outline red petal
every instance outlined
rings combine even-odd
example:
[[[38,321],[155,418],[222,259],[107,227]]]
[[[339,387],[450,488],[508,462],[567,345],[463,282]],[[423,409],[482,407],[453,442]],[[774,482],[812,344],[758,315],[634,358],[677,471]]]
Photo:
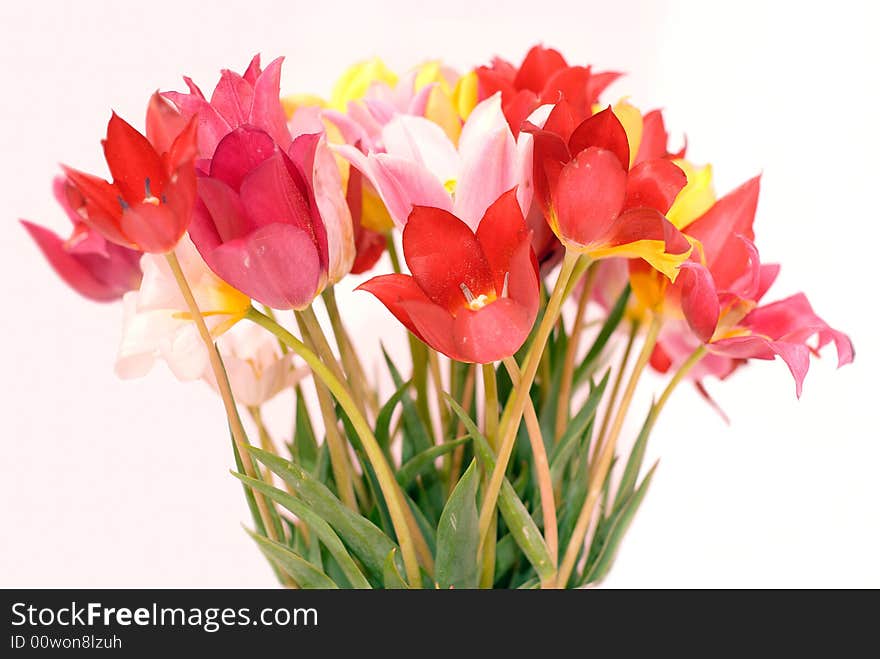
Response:
[[[755,236],[752,228],[758,200],[760,177],[755,177],[720,199],[705,213],[687,227],[687,233],[702,243],[707,265],[720,288],[724,288],[737,279],[742,273],[742,253],[738,244],[741,236],[753,241]],[[738,258],[731,258],[734,253]]]
[[[160,157],[148,140],[114,112],[108,124],[106,140],[103,142],[105,157],[114,180],[128,204],[140,203],[147,196],[146,181],[150,180],[150,191],[153,196],[160,197],[166,183],[167,176]]]
[[[351,168],[346,193],[346,200],[349,206],[352,218],[356,256],[351,268],[351,274],[359,274],[369,271],[381,257],[386,247],[386,237],[381,233],[368,229],[362,225],[363,181],[363,174],[355,168]]]
[[[671,224],[664,216],[654,209],[643,207],[629,210],[621,214],[615,221],[609,231],[606,238],[608,246],[618,246],[632,243],[642,240],[662,241],[665,245],[665,254],[683,254],[690,249],[691,245],[682,233]]]
[[[503,112],[507,120],[514,138],[519,134],[523,123],[540,104],[538,98],[534,93],[527,90],[522,90],[513,95],[511,100],[504,102],[503,107]]]
[[[712,276],[705,267],[692,261],[687,261],[681,265],[679,275],[675,285],[681,287],[681,306],[687,323],[696,336],[704,343],[708,342],[714,333],[718,322],[720,311],[718,296]]]
[[[414,324],[408,312],[404,307],[403,303],[409,301],[419,301],[425,304],[432,304],[426,295],[418,286],[413,278],[407,275],[399,274],[389,274],[374,277],[359,286],[354,290],[364,290],[371,293],[380,300],[397,319],[411,332],[421,340],[425,340]]]
[[[625,171],[629,168],[629,161],[630,155],[628,141],[625,129],[609,105],[605,110],[599,112],[580,124],[571,135],[568,144],[571,154],[577,154],[589,147],[596,147],[610,151],[616,155]]]
[[[121,194],[117,187],[99,178],[62,165],[62,169],[77,191],[82,195],[86,209],[86,213],[83,219],[88,225],[110,241],[123,246],[130,246],[131,242],[122,232],[119,225],[122,213]]]
[[[153,146],[156,152],[161,154],[169,151],[177,135],[181,133],[187,124],[187,120],[174,106],[171,102],[156,92],[151,96],[148,106],[146,118],[146,137]]]
[[[512,254],[524,243],[530,243],[531,233],[524,219],[516,197],[516,189],[514,188],[503,195],[487,209],[476,231],[476,238],[480,244],[494,278],[495,289],[498,294],[502,291],[505,277],[510,270]],[[538,266],[535,262],[535,274]]]
[[[287,150],[292,140],[290,132],[287,126],[287,119],[280,101],[280,80],[283,57],[279,57],[271,62],[258,78],[254,86],[253,104],[249,118],[250,122],[266,130],[275,140],[283,150]]]
[[[669,160],[647,160],[637,165],[630,171],[627,182],[626,200],[624,204],[624,209],[643,207],[653,208],[664,214],[668,211],[677,196],[687,183],[687,176],[681,169]]]
[[[255,84],[257,79],[262,72],[259,53],[256,53],[252,59],[243,75],[244,80],[253,85]]]
[[[185,165],[194,162],[198,155],[198,124],[197,117],[194,116],[186,123],[181,131],[174,139],[163,159],[166,164],[166,171],[172,174]]]
[[[582,120],[591,114],[590,101],[587,97],[590,72],[589,67],[573,66],[559,69],[548,78],[541,92],[541,100],[545,103],[555,103],[563,98],[576,109],[578,119]]]
[[[531,331],[535,316],[511,299],[499,299],[476,311],[464,309],[456,316],[453,327],[453,335],[458,354],[455,358],[461,361],[480,363],[491,363],[513,355],[523,344]]]
[[[254,98],[254,87],[237,73],[223,69],[221,73],[221,77],[211,97],[210,104],[223,118],[230,127],[237,127],[250,122],[250,116]]]
[[[175,247],[185,231],[185,226],[182,231],[179,219],[170,207],[165,204],[140,203],[131,206],[123,211],[121,222],[121,229],[134,245],[144,252],[153,253],[166,253]]]
[[[494,283],[488,262],[476,237],[468,226],[449,212],[434,208],[417,206],[412,211],[403,232],[403,248],[406,261],[416,282],[433,302],[454,313],[467,303],[461,287],[464,283],[475,296],[494,292]]]
[[[638,164],[644,161],[663,158],[667,157],[668,134],[666,130],[662,112],[654,109],[643,116],[643,128],[641,141],[634,164]]]
[[[203,204],[204,213],[198,212],[190,228],[190,232],[194,243],[202,250],[201,244],[217,246],[221,243],[244,237],[258,227],[248,218],[237,194],[221,180],[208,177],[203,177],[198,180],[199,197]]]
[[[541,92],[550,76],[559,69],[565,68],[567,64],[563,56],[556,50],[537,45],[530,49],[521,65],[514,81],[516,89],[528,89],[536,93]]]
[[[311,212],[308,201],[303,195],[291,176],[283,154],[276,153],[249,172],[241,184],[240,197],[251,221],[257,226],[264,226],[279,222],[287,223],[299,227],[313,235]]]
[[[591,147],[583,151],[572,161],[564,167],[552,192],[552,203],[557,219],[557,232],[561,239],[585,246],[603,242],[621,210],[625,198],[626,184],[626,172],[617,156],[610,151]]]

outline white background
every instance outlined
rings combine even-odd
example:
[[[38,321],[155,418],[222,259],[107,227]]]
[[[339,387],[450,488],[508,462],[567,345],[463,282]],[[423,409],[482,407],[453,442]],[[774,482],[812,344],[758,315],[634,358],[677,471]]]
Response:
[[[220,404],[206,385],[178,385],[163,366],[142,381],[122,383],[111,373],[122,312],[118,306],[98,306],[74,296],[54,277],[15,220],[21,216],[67,231],[66,220],[50,196],[50,182],[61,160],[90,171],[103,171],[99,146],[111,107],[140,126],[148,94],[155,89],[180,89],[185,72],[210,91],[221,67],[243,69],[253,52],[286,56],[282,91],[329,92],[331,81],[352,61],[377,53],[398,69],[438,56],[463,69],[500,54],[516,61],[538,40],[561,49],[571,61],[630,72],[609,96],[628,94],[642,108],[665,107],[672,130],[687,131],[693,161],[712,161],[722,192],[760,171],[765,173],[756,233],[763,258],[785,263],[772,298],[804,290],[827,321],[851,333],[858,352],[856,364],[835,373],[833,351],[814,364],[800,402],[782,363],[754,365],[713,391],[733,422],[728,427],[688,388],[676,394],[653,437],[650,453],[664,460],[607,585],[619,587],[689,586],[880,586],[880,542],[876,376],[878,231],[877,22],[869,2],[806,3],[622,2],[486,2],[482,1],[333,3],[253,0],[225,3],[167,1],[1,3],[0,28],[4,97],[0,106],[0,203],[3,367],[0,586],[272,586],[274,577],[238,524],[248,518],[240,489],[229,474],[230,450]],[[368,347],[380,336],[392,344],[404,337],[382,308],[366,294],[351,295],[344,284],[340,292],[349,323]]]

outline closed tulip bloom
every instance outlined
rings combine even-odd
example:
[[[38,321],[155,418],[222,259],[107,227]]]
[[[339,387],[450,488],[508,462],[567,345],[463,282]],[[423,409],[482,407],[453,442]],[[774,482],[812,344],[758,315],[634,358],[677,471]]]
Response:
[[[553,231],[567,248],[597,259],[618,257],[641,258],[672,281],[676,278],[680,264],[687,259],[691,251],[691,244],[665,216],[688,181],[684,172],[671,161],[663,158],[647,160],[630,167],[631,157],[630,142],[622,124],[610,107],[578,124],[568,104],[563,101],[556,105],[541,128],[530,123],[525,126],[534,138],[534,180],[535,194]]]
[[[307,307],[327,282],[330,259],[327,233],[319,211],[309,174],[313,169],[320,135],[302,135],[292,146],[290,155],[284,152],[268,133],[251,126],[243,126],[232,131],[220,142],[211,161],[208,174],[199,178],[199,199],[190,233],[193,241],[211,269],[226,281],[255,300],[277,309],[301,309]]]
[[[417,206],[412,212],[403,231],[404,257],[412,275],[394,274],[375,277],[358,288],[371,292],[419,339],[445,355],[462,362],[490,363],[512,355],[521,347],[532,328],[537,314],[539,299],[537,264],[530,243],[530,233],[522,216],[515,191],[511,189],[489,207],[475,231],[447,210]]]
[[[73,223],[73,230],[69,238],[65,240],[49,229],[24,220],[20,221],[36,243],[57,275],[74,290],[85,297],[100,302],[108,302],[121,298],[127,291],[137,288],[142,277],[139,263],[141,252],[110,243],[85,223],[82,213],[86,212],[81,195],[61,176],[54,181],[53,190],[55,197]]]

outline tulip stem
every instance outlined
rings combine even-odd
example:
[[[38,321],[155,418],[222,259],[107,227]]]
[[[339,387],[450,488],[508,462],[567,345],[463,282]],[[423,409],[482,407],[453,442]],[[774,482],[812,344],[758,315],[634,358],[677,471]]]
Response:
[[[437,405],[439,413],[440,432],[438,437],[442,442],[449,423],[449,410],[443,396],[444,390],[438,352],[428,347],[429,371],[435,392]]]
[[[570,417],[570,400],[572,391],[575,360],[579,346],[582,332],[584,328],[584,316],[591,296],[592,286],[597,271],[597,267],[592,267],[588,271],[578,304],[566,349],[560,383],[557,405],[554,442],[558,442],[564,433]]]
[[[356,512],[358,508],[352,481],[351,467],[348,457],[345,443],[340,434],[334,405],[327,386],[318,378],[313,378],[320,409],[323,420],[330,459],[331,468],[340,498],[347,507]],[[315,339],[313,333],[301,314],[297,312],[296,317],[304,342],[311,350],[315,351]]]
[[[295,313],[298,323],[301,323],[300,327],[305,329],[310,337],[312,344],[312,349],[320,356],[335,378],[341,382],[346,382],[346,378],[339,363],[330,346],[311,305]]]
[[[366,401],[370,411],[374,417],[378,412],[378,402],[374,392],[367,386],[365,372],[356,349],[342,321],[333,287],[329,287],[323,292],[322,297],[330,319],[332,329],[343,361],[343,365],[357,395]]]
[[[399,543],[409,584],[413,588],[421,588],[419,560],[429,573],[433,573],[433,558],[397,483],[393,472],[364,416],[343,383],[339,381],[315,353],[287,330],[254,308],[250,308],[245,317],[271,332],[304,360],[312,370],[313,375],[321,379],[337,400],[349,419],[375,472],[380,489],[385,499],[394,530]]]
[[[595,466],[591,464],[589,471],[589,483],[586,499],[581,509],[559,570],[557,584],[561,587],[565,587],[581,551],[592,517],[593,510],[601,493],[613,460],[616,444],[639,380],[651,356],[661,328],[662,320],[658,314],[652,318],[644,344],[635,364],[609,432],[607,440],[603,443]]]
[[[652,411],[653,421],[658,417],[673,392],[680,383],[706,354],[707,350],[705,345],[701,345],[694,351],[675,373],[658,399],[654,406]]]
[[[606,407],[601,427],[594,444],[591,457],[591,462],[595,462],[598,456],[599,451],[603,443],[609,423],[613,413],[617,398],[630,357],[640,325],[639,321],[633,321],[625,348]]]
[[[553,483],[548,459],[539,421],[533,403],[529,397],[524,413],[524,417],[535,464],[535,476],[537,480],[543,518],[544,534],[545,543],[555,566],[558,559],[558,528],[556,508],[553,489]],[[518,386],[521,376],[518,366],[512,356],[503,360],[514,386]],[[542,581],[542,588],[555,588],[555,580]]]
[[[476,373],[476,369],[475,365],[468,365],[461,399],[462,403],[462,407],[467,414],[470,414],[475,385]],[[464,446],[459,446],[453,451],[448,478],[448,489],[450,495],[458,481],[459,475],[461,471],[464,454]],[[464,423],[460,418],[454,436],[455,437],[461,436],[465,431]]]
[[[479,518],[479,534],[481,548],[487,538],[499,494],[516,439],[517,432],[546,343],[559,315],[564,292],[579,257],[577,253],[567,250],[559,274],[542,319],[526,357],[521,379],[509,398],[500,423],[499,431],[500,443],[495,466],[485,491]]]
[[[497,451],[497,445],[499,417],[499,404],[496,374],[494,364],[491,363],[487,364],[482,364],[482,373],[485,396],[484,419],[484,433],[488,442],[494,451]]]
[[[222,359],[201,313],[175,252],[171,250],[165,254],[167,261],[207,351],[209,360],[226,413],[230,431],[237,446],[241,448],[239,452],[242,465],[247,476],[261,480],[261,476],[255,467],[248,450],[250,443],[240,418],[233,394]],[[270,539],[276,541],[283,540],[278,537],[268,508],[269,504],[260,492],[252,491],[265,531]],[[289,580],[285,578],[285,584],[290,585]]]

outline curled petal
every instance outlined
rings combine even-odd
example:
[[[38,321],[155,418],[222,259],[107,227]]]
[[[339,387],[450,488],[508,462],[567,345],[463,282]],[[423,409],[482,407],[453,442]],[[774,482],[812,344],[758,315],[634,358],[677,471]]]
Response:
[[[720,308],[716,288],[710,272],[703,265],[690,261],[685,261],[681,266],[677,283],[681,288],[681,306],[686,320],[691,329],[702,343],[708,342],[714,334],[720,314]]]

